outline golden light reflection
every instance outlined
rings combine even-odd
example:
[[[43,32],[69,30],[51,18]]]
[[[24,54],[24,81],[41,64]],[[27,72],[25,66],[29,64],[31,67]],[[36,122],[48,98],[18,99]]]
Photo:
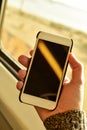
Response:
[[[50,51],[47,47],[42,40],[39,41],[40,43],[38,46],[39,49],[42,54],[48,63],[51,67],[58,78],[60,80],[61,80],[62,70],[60,66]]]

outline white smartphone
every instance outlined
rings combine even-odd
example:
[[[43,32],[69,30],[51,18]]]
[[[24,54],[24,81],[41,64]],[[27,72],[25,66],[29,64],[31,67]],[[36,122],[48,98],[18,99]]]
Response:
[[[55,109],[55,108],[57,104],[61,93],[62,87],[62,85],[66,71],[68,63],[68,58],[69,54],[71,51],[73,43],[72,39],[69,39],[64,37],[51,34],[44,32],[39,32],[37,35],[36,42],[34,50],[30,64],[28,69],[27,72],[26,78],[25,78],[22,90],[21,90],[19,98],[21,102],[29,104],[51,110]]]

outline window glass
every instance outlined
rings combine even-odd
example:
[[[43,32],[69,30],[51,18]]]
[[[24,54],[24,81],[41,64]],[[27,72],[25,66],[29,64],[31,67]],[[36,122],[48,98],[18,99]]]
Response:
[[[2,31],[2,35],[1,39],[2,41],[2,45],[6,52],[8,52],[12,58],[13,57],[16,61],[20,54],[23,54],[28,55],[29,50],[32,49],[33,49],[34,45],[35,45],[36,35],[38,31],[44,31],[56,34],[63,35],[67,37],[72,38],[74,42],[73,52],[77,57],[84,65],[85,71],[85,77],[87,77],[87,56],[86,57],[87,49],[87,32],[84,32],[80,29],[84,29],[83,28],[87,31],[87,12],[84,12],[84,13],[78,10],[79,11],[75,12],[75,7],[74,9],[70,6],[68,5],[69,8],[67,8],[66,3],[65,5],[55,0],[8,0],[7,3]],[[87,78],[85,80],[85,86],[87,86]],[[87,103],[85,103],[85,107],[87,111]],[[87,92],[87,87],[85,87],[85,92]],[[75,28],[77,25],[79,29],[75,29]],[[71,9],[69,13],[68,9],[70,9]],[[87,98],[86,96],[85,99]]]

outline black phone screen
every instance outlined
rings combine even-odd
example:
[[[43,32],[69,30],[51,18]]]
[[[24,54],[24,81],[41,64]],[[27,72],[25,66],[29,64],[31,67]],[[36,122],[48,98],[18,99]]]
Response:
[[[63,45],[56,43],[50,42],[45,40],[39,39],[35,53],[32,63],[32,65],[29,74],[26,84],[25,88],[24,89],[24,93],[32,95],[46,99],[53,101],[56,101],[56,98],[58,90],[62,76],[65,64],[69,49],[69,46]]]

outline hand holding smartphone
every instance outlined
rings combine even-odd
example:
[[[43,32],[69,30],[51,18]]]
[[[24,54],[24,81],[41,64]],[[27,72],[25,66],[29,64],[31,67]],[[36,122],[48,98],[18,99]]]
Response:
[[[66,71],[68,63],[68,56],[71,51],[73,43],[72,40],[64,37],[51,34],[43,32],[39,32],[37,35],[36,42],[34,50],[30,64],[28,68],[26,77],[24,81],[24,84],[19,97],[20,101],[24,103],[29,104],[51,110],[55,109],[55,108],[57,104],[61,93],[62,87],[62,85]]]

